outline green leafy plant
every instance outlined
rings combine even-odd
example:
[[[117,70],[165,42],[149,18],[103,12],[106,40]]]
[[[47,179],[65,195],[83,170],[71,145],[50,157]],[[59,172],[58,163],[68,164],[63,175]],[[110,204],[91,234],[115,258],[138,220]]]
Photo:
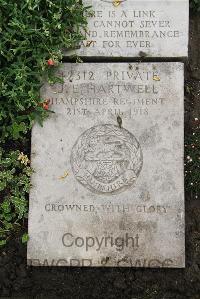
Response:
[[[38,120],[42,121],[47,115],[47,110],[45,110],[42,104],[45,100],[40,98],[39,92],[42,80],[48,78],[52,79],[55,68],[62,59],[62,54],[61,49],[73,47],[82,37],[79,29],[86,24],[85,18],[83,17],[84,9],[77,0],[61,0],[57,1],[43,0],[23,0],[19,1],[11,0],[6,1],[0,0],[0,81],[0,138],[1,142],[11,138],[15,140],[24,136],[31,127],[34,120]]]
[[[27,233],[24,233],[22,237],[22,243],[27,243],[29,239],[29,237]]]
[[[45,80],[52,82],[57,82],[56,71],[63,56],[61,50],[74,47],[83,37],[81,33],[81,28],[86,26],[86,19],[83,12],[88,8],[84,8],[79,0],[22,0],[18,1],[12,0],[0,0],[0,146],[1,150],[0,155],[0,245],[4,245],[12,232],[22,223],[27,216],[28,206],[28,194],[30,187],[30,180],[31,170],[28,157],[30,149],[29,141],[30,137],[30,130],[35,121],[41,122],[50,114],[48,100],[40,97],[40,88]],[[21,240],[25,241],[26,237]]]
[[[199,12],[200,12],[200,0],[191,0],[190,2],[190,6],[194,11]]]
[[[30,161],[26,155],[17,151],[12,151],[7,154],[1,151],[0,156],[0,192],[4,199],[0,206],[0,245],[4,245],[11,231],[19,226],[21,220],[27,217],[28,207],[27,195],[29,191],[30,187],[30,178],[32,171],[29,165]]]

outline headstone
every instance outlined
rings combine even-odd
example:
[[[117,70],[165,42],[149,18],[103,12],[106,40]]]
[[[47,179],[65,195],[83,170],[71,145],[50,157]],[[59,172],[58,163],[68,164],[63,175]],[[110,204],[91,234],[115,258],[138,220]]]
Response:
[[[64,80],[63,84],[50,85],[46,83],[42,90],[42,97],[50,100],[52,113],[42,127],[35,125],[32,132],[32,166],[35,171],[32,177],[32,187],[30,195],[28,264],[38,266],[77,266],[168,267],[177,268],[184,267],[184,186],[183,163],[184,134],[183,125],[184,112],[183,103],[183,73],[184,65],[180,63],[115,63],[71,64],[65,63],[59,71]]]
[[[81,48],[74,52],[84,57],[148,57],[186,57],[188,54],[188,38],[189,16],[189,0],[148,0],[144,1],[126,0],[83,0],[84,5],[92,7],[87,14],[88,22],[87,30],[84,33],[85,39],[81,44]],[[70,51],[64,54],[70,55],[75,51]]]

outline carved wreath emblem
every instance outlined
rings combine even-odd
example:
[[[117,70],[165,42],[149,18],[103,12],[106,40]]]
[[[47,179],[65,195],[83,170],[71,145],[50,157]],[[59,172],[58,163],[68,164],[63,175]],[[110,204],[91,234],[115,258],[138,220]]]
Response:
[[[91,191],[100,194],[115,194],[124,191],[133,185],[139,175],[142,168],[143,160],[142,151],[140,146],[133,134],[123,128],[109,124],[92,127],[85,131],[78,139],[72,149],[71,156],[71,165],[75,176],[79,183],[80,183]]]

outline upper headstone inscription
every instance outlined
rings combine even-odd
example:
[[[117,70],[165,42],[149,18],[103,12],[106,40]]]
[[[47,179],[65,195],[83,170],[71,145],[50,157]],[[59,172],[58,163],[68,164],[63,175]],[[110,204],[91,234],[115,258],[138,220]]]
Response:
[[[138,57],[186,57],[188,54],[188,34],[189,12],[189,0],[147,0],[143,1],[127,0],[122,1],[110,0],[83,0],[85,6],[91,6],[91,10],[87,14],[88,22],[87,31],[84,32],[85,40],[80,45],[80,49],[75,50],[77,54],[84,57]],[[65,54],[69,55],[73,53],[70,51]]]

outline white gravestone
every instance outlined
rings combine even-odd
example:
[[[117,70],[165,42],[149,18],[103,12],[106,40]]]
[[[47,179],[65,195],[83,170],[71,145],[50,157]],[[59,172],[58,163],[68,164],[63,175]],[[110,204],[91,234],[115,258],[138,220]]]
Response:
[[[188,56],[188,38],[189,16],[189,0],[148,0],[144,1],[126,0],[122,1],[104,0],[83,0],[84,6],[91,6],[90,13],[87,13],[88,25],[85,33],[84,31],[85,39],[81,44],[81,48],[74,53],[84,57],[136,57],[184,57]],[[69,51],[64,54],[71,55],[74,51]]]
[[[47,83],[41,91],[43,98],[50,100],[51,110],[55,112],[44,122],[44,126],[35,125],[32,132],[32,166],[35,171],[32,177],[32,187],[30,196],[28,258],[28,264],[38,266],[87,266],[142,267],[184,267],[184,186],[183,163],[184,134],[183,125],[184,114],[183,101],[184,67],[182,63],[116,63],[74,64],[66,63],[59,72],[65,83],[51,86]]]

